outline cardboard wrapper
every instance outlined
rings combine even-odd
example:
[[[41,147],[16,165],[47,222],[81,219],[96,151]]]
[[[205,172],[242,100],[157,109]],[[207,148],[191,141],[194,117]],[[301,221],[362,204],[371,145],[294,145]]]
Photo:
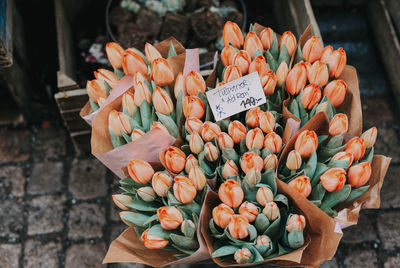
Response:
[[[350,205],[345,207],[341,207],[338,211],[338,215],[334,219],[339,224],[342,229],[352,225],[357,224],[360,210],[364,208],[380,208],[380,193],[386,173],[392,158],[380,155],[375,155],[371,164],[372,169],[372,173],[370,178],[366,185],[371,185],[367,192],[356,200]],[[279,159],[279,164],[285,163],[289,152],[294,149],[294,145],[298,135],[304,130],[312,130],[316,132],[318,136],[323,135],[329,135],[329,121],[328,116],[323,112],[318,113],[309,121],[292,137],[283,150]],[[296,198],[306,200],[313,206],[315,206],[301,195],[297,193]],[[356,128],[361,127],[361,119],[356,127]]]
[[[97,110],[93,111],[89,102],[86,103],[80,112],[80,116],[91,126],[96,115],[106,106],[112,102],[122,94],[126,91],[124,86],[116,86],[110,93],[105,102],[104,105]],[[169,49],[171,41],[175,49],[178,56],[185,53],[185,49],[180,42],[178,42],[175,38],[171,37],[155,45],[154,45],[164,58],[167,58]],[[132,81],[132,78],[128,79]],[[170,62],[171,65],[171,61]]]

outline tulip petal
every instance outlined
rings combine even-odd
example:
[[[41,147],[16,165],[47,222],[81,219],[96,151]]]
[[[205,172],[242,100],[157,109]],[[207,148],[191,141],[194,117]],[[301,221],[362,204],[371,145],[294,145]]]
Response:
[[[239,247],[231,245],[225,245],[216,250],[212,253],[212,257],[215,258],[231,255],[233,255],[236,251],[236,250],[240,249]]]
[[[174,137],[175,139],[176,137],[177,139],[179,130],[176,124],[172,118],[171,117],[171,116],[166,115],[156,112],[157,115],[159,120],[167,129],[170,135]]]

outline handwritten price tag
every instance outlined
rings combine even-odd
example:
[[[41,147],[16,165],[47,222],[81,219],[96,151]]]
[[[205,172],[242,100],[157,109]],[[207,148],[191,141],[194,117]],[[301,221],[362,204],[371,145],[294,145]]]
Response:
[[[216,122],[241,112],[266,103],[266,99],[262,87],[257,71],[225,84],[222,86],[206,92],[207,99],[214,115]]]

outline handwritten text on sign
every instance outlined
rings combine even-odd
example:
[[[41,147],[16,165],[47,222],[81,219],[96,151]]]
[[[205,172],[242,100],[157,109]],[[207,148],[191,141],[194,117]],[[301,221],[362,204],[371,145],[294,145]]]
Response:
[[[207,99],[214,115],[216,122],[241,112],[266,103],[266,100],[257,71],[225,84],[222,86],[206,92]]]

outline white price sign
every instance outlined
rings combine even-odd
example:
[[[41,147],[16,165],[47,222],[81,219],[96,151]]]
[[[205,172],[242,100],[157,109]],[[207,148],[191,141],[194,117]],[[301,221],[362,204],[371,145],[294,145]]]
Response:
[[[241,112],[266,103],[266,99],[263,90],[258,73],[254,72],[252,73],[230,82],[222,86],[206,92],[207,99],[214,115],[216,122]]]

